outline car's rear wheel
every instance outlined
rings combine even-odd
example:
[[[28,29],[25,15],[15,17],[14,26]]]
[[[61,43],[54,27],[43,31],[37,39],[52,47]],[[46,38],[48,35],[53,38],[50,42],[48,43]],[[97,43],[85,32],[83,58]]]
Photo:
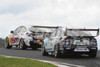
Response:
[[[23,39],[21,39],[19,44],[19,48],[23,50],[26,50],[27,48],[27,47]]]
[[[95,53],[89,53],[89,57],[91,58],[95,58],[97,56],[97,52],[93,52]]]
[[[54,57],[57,58],[61,57],[60,50],[59,49],[59,45],[55,45],[54,50]]]
[[[10,47],[8,38],[6,38],[5,43],[5,48],[10,49],[12,48],[12,44]]]
[[[49,55],[48,54],[48,52],[46,52],[44,44],[41,46],[41,52],[43,56]]]

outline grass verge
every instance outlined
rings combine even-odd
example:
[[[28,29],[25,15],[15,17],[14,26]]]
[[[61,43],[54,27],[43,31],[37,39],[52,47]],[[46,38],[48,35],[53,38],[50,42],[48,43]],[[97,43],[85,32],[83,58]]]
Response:
[[[42,62],[35,60],[28,59],[16,58],[8,58],[0,56],[0,67],[55,67],[57,66],[53,66],[52,64]]]

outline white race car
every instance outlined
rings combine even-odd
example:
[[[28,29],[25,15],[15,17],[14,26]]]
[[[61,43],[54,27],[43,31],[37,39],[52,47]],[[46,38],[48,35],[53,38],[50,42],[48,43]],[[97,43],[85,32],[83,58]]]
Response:
[[[96,38],[94,37],[99,35],[99,29],[66,29],[66,27],[64,31],[63,28],[58,28],[52,32],[51,36],[48,36],[48,37],[44,39],[44,42],[42,46],[41,53],[42,51],[42,55],[49,55],[47,54],[52,55],[54,55],[54,57],[60,57],[65,54],[65,55],[68,54],[75,55],[75,54],[79,55],[86,54],[90,56],[88,57],[96,57],[97,53],[97,48],[98,50],[97,45],[97,40],[95,39]],[[94,36],[90,33],[90,31],[94,32],[97,31],[96,35]]]
[[[26,50],[28,46],[30,48],[31,46],[32,49],[36,49],[40,47],[41,47],[41,46],[43,42],[43,38],[44,40],[45,36],[50,34],[52,32],[44,30],[43,28],[46,28],[46,26],[21,26],[19,27],[13,31],[12,30],[10,35],[6,37],[6,40],[5,47],[10,49],[11,47],[12,49],[12,46],[18,47],[25,50],[25,48]]]

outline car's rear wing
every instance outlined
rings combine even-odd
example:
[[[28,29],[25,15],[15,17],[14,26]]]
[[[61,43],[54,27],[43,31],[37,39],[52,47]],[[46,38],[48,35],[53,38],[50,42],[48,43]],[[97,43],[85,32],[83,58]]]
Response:
[[[46,34],[51,34],[51,32],[32,32],[35,33],[46,33],[44,34],[48,33]]]
[[[74,31],[97,31],[97,35],[96,36],[100,35],[99,34],[99,29],[67,29],[65,30]]]
[[[32,31],[34,35],[35,34],[43,34],[48,35],[46,34],[50,35],[51,34],[53,29],[61,28],[61,26],[31,26],[34,28],[42,28],[47,29],[51,29],[51,33],[50,31],[37,31],[39,32]]]
[[[61,26],[34,26],[32,27],[39,28],[61,28]]]

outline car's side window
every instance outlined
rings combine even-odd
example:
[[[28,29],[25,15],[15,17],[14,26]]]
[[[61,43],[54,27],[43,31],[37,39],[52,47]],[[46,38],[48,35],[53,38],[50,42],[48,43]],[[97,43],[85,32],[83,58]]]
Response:
[[[56,35],[56,31],[55,29],[51,35],[51,37],[55,37]]]
[[[61,37],[62,32],[61,32],[60,28],[57,32],[57,37]]]
[[[21,27],[19,27],[13,32],[16,34],[20,32]]]
[[[20,32],[26,32],[26,28],[24,27],[22,27]]]

